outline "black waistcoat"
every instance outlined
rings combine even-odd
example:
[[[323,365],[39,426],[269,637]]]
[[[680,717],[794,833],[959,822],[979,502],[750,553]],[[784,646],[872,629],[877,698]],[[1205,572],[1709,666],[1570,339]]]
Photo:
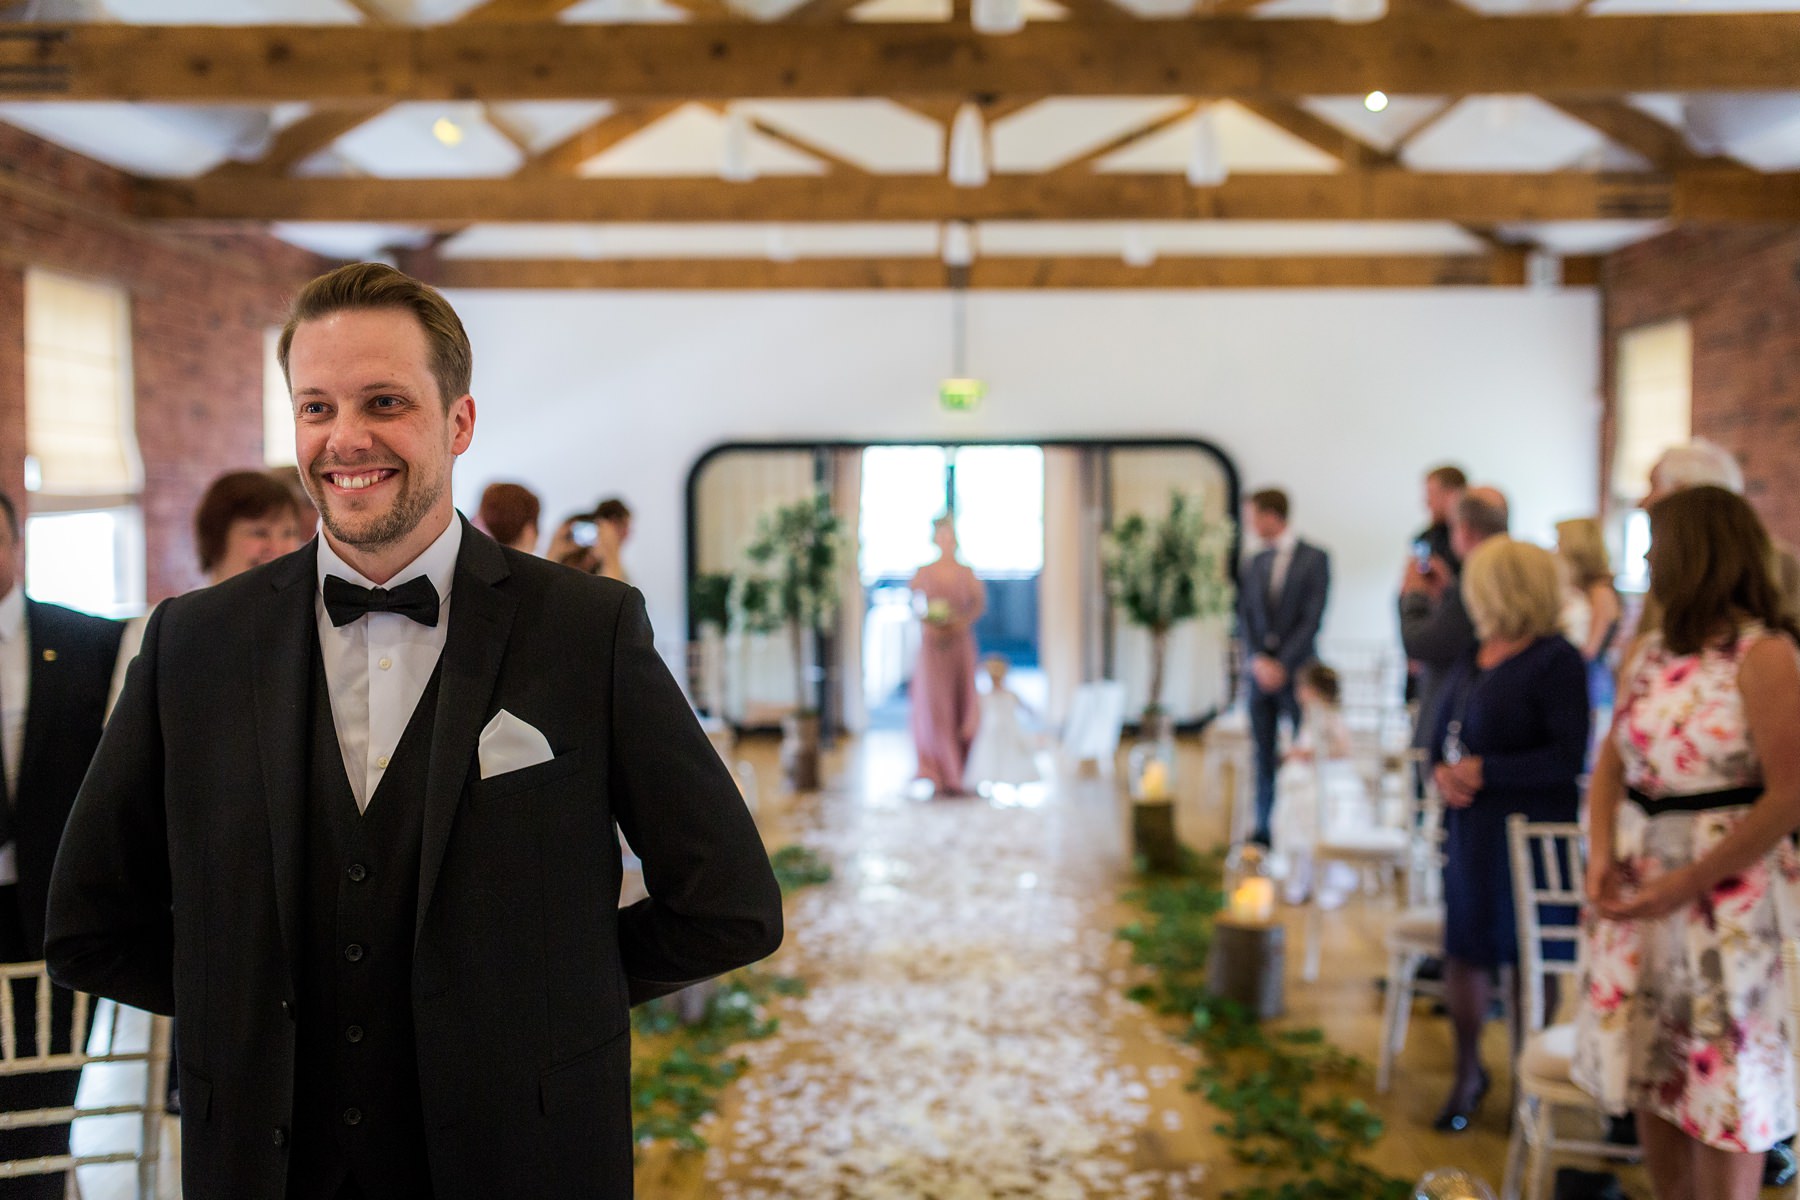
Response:
[[[438,671],[432,677],[364,813],[357,811],[335,729],[323,664],[315,643],[309,788],[307,792],[305,892],[298,986],[295,1106],[288,1192],[289,1200],[331,1200],[350,1178],[366,1198],[413,1200],[431,1196],[412,1018],[411,979],[430,735],[438,692]]]

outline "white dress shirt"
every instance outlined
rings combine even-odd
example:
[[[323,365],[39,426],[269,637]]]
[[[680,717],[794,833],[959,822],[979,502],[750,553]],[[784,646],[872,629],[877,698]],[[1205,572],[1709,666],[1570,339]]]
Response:
[[[30,648],[25,616],[25,599],[22,588],[15,585],[0,601],[0,756],[3,760],[4,793],[0,793],[0,802],[11,804],[16,802],[16,789],[21,760],[30,686]],[[16,844],[9,840],[0,850],[0,885],[16,884],[17,880]]]
[[[1272,562],[1269,597],[1271,604],[1279,602],[1299,538],[1290,528],[1283,531],[1271,544],[1274,552],[1274,557]]]
[[[437,665],[447,639],[451,591],[462,535],[462,521],[453,516],[447,529],[422,554],[381,587],[395,588],[423,574],[440,595],[439,622],[433,628],[396,613],[368,613],[339,628],[333,625],[323,602],[322,587],[327,574],[363,587],[378,586],[344,562],[321,532],[318,553],[319,592],[315,599],[316,621],[335,728],[349,783],[360,810],[366,810]]]

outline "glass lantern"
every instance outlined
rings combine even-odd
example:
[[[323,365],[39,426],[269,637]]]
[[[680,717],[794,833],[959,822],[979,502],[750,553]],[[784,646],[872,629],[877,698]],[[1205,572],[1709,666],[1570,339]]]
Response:
[[[1262,846],[1253,843],[1241,843],[1233,848],[1226,859],[1223,881],[1226,903],[1222,919],[1241,925],[1267,926],[1273,921],[1275,908],[1275,882],[1270,873],[1269,856]]]
[[[1128,768],[1128,785],[1132,800],[1138,804],[1172,804],[1176,795],[1176,753],[1172,739],[1137,742],[1130,750]]]

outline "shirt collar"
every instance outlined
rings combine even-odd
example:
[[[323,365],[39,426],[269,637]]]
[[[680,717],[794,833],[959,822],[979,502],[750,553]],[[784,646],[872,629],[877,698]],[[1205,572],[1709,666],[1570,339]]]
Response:
[[[23,630],[25,613],[25,600],[22,586],[15,584],[4,598],[0,598],[0,642],[10,642],[17,638]]]
[[[1299,538],[1292,528],[1287,528],[1270,543],[1270,548],[1276,551],[1277,555],[1286,555],[1291,554],[1297,545]]]
[[[336,575],[351,583],[364,587],[396,587],[422,575],[429,579],[440,597],[440,605],[449,598],[462,538],[462,520],[454,513],[446,530],[414,560],[395,574],[386,585],[377,585],[342,559],[322,531],[318,538],[317,573],[320,590],[327,575]]]

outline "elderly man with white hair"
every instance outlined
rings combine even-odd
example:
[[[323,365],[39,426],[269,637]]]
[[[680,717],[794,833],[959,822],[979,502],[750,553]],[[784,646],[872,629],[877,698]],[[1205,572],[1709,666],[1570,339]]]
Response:
[[[1671,447],[1657,461],[1650,471],[1650,490],[1639,506],[1645,508],[1672,493],[1699,486],[1718,486],[1741,496],[1746,489],[1742,467],[1728,450],[1707,439],[1695,438],[1688,442]],[[1790,616],[1800,619],[1800,555],[1787,543],[1771,536],[1774,554],[1772,570],[1783,596],[1784,607]]]

